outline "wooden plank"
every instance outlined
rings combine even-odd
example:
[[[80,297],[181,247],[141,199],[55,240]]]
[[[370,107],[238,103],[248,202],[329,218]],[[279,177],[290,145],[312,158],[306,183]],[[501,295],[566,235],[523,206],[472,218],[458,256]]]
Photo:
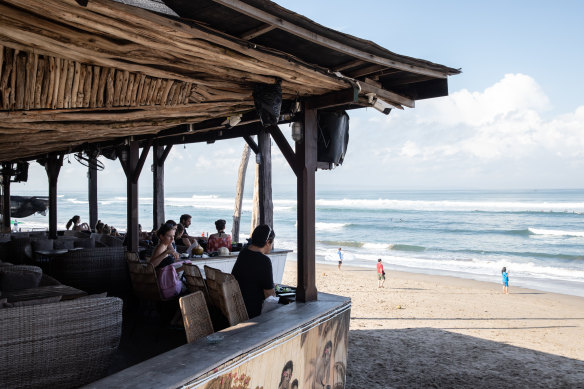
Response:
[[[130,73],[128,78],[128,82],[125,99],[125,105],[131,105],[133,88],[134,88],[134,84],[136,79],[136,74],[132,73]]]
[[[1,77],[0,78],[0,91],[2,99],[2,108],[6,110],[10,107],[9,99],[10,91],[9,87],[8,87],[13,68],[13,56],[14,50],[5,47],[5,58],[4,69]]]
[[[80,88],[80,78],[81,66],[79,62],[75,61],[73,65],[74,66],[72,83],[70,99],[70,104],[69,106],[73,108],[77,107],[77,103],[78,95]],[[81,85],[81,91],[82,89],[83,85],[82,87]]]
[[[438,78],[446,78],[448,74],[434,70],[385,58],[359,50],[343,43],[336,41],[294,24],[287,21],[239,0],[212,0],[215,2],[258,20],[271,25],[277,26],[278,28],[309,41],[340,52],[347,54],[364,61],[411,72],[430,76]]]
[[[114,105],[115,93],[115,85],[116,69],[112,68],[109,68],[106,80],[106,86],[105,84],[106,89],[105,98],[105,106],[107,107],[111,107]]]
[[[49,70],[48,68],[49,76],[49,83],[47,93],[47,97],[46,102],[44,106],[48,108],[54,108],[53,103],[55,99],[55,84],[57,80],[59,72],[57,69],[57,58],[49,57]]]
[[[382,71],[388,68],[385,67],[380,65],[375,64],[373,65],[372,65],[357,69],[346,73],[347,76],[354,78],[365,76]]]
[[[123,69],[121,81],[121,85],[117,85],[118,90],[119,89],[121,88],[120,92],[119,105],[123,106],[127,105],[126,100],[128,86],[129,80],[129,71]]]
[[[25,105],[26,93],[26,83],[27,65],[28,57],[25,52],[21,52],[17,57],[16,74],[15,104],[14,109],[24,109]]]
[[[264,34],[276,28],[276,26],[268,24],[265,24],[250,30],[240,35],[240,38],[244,40],[250,40],[256,37]]]
[[[99,93],[99,88],[101,77],[102,69],[98,66],[88,66],[87,70],[88,74],[87,79],[91,79],[90,93],[89,102],[89,107],[93,107],[97,106],[97,102]],[[92,77],[88,76],[92,75]]]
[[[16,83],[18,70],[17,61],[18,63],[19,50],[15,50],[14,55],[12,59],[12,76],[10,79],[11,83],[9,93],[10,91],[10,95],[9,100],[10,98],[9,107],[10,109],[14,109],[16,104]]]
[[[37,72],[38,66],[38,55],[32,52],[29,56],[29,60],[32,59],[32,64],[31,69],[27,69],[28,72],[27,77],[27,89],[28,93],[26,105],[26,109],[34,109],[35,93]]]
[[[93,71],[93,67],[91,66],[82,65],[81,69],[80,78],[80,88],[83,89],[79,91],[78,100],[78,106],[86,108],[90,106],[91,95],[92,93]]]
[[[335,71],[341,71],[355,67],[362,65],[365,63],[367,63],[360,59],[355,59],[345,63],[334,68],[332,69]]]
[[[117,70],[114,78],[113,91],[113,98],[112,105],[115,106],[120,106],[120,98],[122,90],[123,76],[124,71],[120,70]]]
[[[43,89],[43,85],[45,68],[45,57],[38,57],[37,71],[35,80],[34,95],[34,103],[33,105],[35,109],[41,108],[41,94]]]
[[[2,80],[3,69],[4,65],[4,52],[6,48],[2,45],[0,45],[0,80]]]

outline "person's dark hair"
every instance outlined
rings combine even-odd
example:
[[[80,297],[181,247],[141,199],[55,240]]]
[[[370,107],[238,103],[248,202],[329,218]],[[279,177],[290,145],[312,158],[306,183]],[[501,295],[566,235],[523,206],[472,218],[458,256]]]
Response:
[[[79,223],[80,221],[80,217],[79,215],[75,215],[67,222],[66,227],[67,231],[75,222]]]
[[[103,227],[104,227],[104,223],[100,220],[98,220],[95,226],[95,231],[98,233],[102,233]]]
[[[163,224],[168,224],[174,227],[176,227],[177,224],[174,220],[170,219],[168,220]]]
[[[184,214],[180,216],[179,222],[182,224],[187,220],[192,218],[192,216],[188,214]]]
[[[224,230],[226,225],[226,221],[222,219],[220,219],[215,221],[215,224],[217,231]]]
[[[275,233],[270,226],[264,224],[256,227],[252,234],[251,240],[251,244],[252,244],[258,247],[264,247],[268,241],[273,241],[275,237]]]
[[[169,223],[165,223],[160,226],[161,227],[157,230],[156,235],[159,237],[165,236],[167,232],[175,228],[175,226]]]
[[[501,272],[504,273],[502,272],[506,272],[506,267],[503,267]]]
[[[177,224],[176,227],[176,234],[178,235],[180,233],[184,232],[184,226],[181,224]]]
[[[378,262],[381,262],[382,261],[380,257],[378,260]]]
[[[298,389],[299,384],[298,379],[294,379],[296,380],[292,381],[291,385],[291,389],[293,389],[295,387]]]

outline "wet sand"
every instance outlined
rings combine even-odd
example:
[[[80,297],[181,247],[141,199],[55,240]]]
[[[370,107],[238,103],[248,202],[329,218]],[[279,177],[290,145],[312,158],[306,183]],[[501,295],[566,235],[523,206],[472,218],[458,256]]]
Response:
[[[414,387],[475,388],[508,387],[528,388],[551,387],[584,388],[584,298],[514,287],[510,278],[510,294],[504,295],[500,284],[449,277],[389,271],[384,288],[378,288],[375,267],[368,269],[344,266],[340,272],[334,265],[316,264],[316,284],[319,291],[351,297],[352,301],[347,378],[347,388],[410,388]],[[296,262],[287,261],[282,284],[296,285]]]

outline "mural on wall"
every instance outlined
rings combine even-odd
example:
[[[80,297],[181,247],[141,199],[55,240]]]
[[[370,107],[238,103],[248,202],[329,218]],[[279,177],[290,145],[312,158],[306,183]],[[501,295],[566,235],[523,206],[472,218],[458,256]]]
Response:
[[[350,308],[289,339],[275,340],[276,346],[272,345],[267,346],[267,351],[258,353],[247,361],[226,373],[194,387],[198,389],[262,389],[266,388],[289,389],[341,389],[345,387],[346,369]]]

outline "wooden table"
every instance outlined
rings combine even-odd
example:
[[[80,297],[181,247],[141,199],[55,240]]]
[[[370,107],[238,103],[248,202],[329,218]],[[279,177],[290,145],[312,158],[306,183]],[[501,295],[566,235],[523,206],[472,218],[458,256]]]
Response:
[[[62,296],[61,300],[69,300],[88,295],[85,291],[77,289],[73,287],[65,285],[50,285],[48,286],[42,286],[34,288],[20,290],[9,292],[4,292],[3,297],[7,297],[7,301],[10,302],[24,301],[57,296]]]

